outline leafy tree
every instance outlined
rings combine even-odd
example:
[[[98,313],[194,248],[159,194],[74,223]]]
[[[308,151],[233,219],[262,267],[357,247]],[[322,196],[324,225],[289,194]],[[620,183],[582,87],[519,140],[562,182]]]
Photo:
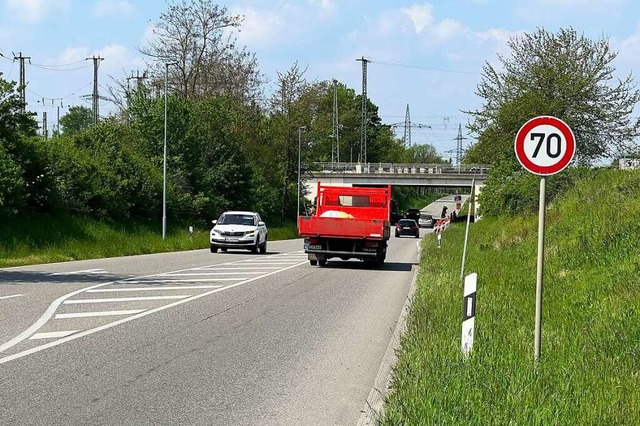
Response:
[[[165,71],[169,74],[170,85],[177,88],[186,98],[200,99],[215,96],[231,96],[241,100],[253,99],[259,94],[261,80],[255,55],[236,45],[235,31],[239,30],[242,20],[241,16],[229,14],[226,7],[215,4],[210,0],[176,0],[168,2],[168,8],[153,25],[152,30],[156,37],[140,48],[140,52],[154,60],[150,65],[152,73],[159,82],[164,81]],[[166,63],[176,63],[165,69]]]
[[[440,155],[434,145],[428,144],[423,144],[421,145],[414,145],[406,149],[404,161],[408,162],[419,163],[444,163],[445,161]]]
[[[30,152],[24,150],[23,142],[27,137],[37,136],[37,122],[33,119],[34,114],[24,111],[25,106],[20,97],[15,82],[9,82],[3,79],[0,72],[0,214],[15,214],[23,211],[26,205],[27,186],[34,180],[36,175],[30,172],[29,162]]]
[[[577,143],[576,162],[588,164],[603,157],[615,155],[616,151],[628,151],[640,130],[640,121],[629,116],[640,98],[640,92],[636,89],[631,75],[621,80],[615,80],[613,62],[617,54],[611,51],[608,40],[604,39],[594,41],[577,34],[573,28],[561,29],[556,35],[541,28],[534,33],[513,37],[508,43],[512,57],[499,56],[501,69],[486,63],[476,92],[485,101],[482,109],[470,112],[475,117],[470,129],[479,135],[478,143],[471,149],[466,160],[488,163],[507,156],[513,159],[513,141],[520,126],[529,119],[539,115],[552,115],[564,120],[573,130]]]
[[[464,162],[494,164],[479,200],[485,214],[520,213],[524,211],[534,211],[537,206],[537,177],[522,170],[513,152],[514,140],[518,130],[527,120],[540,115],[552,115],[565,121],[574,131],[577,147],[574,163],[588,165],[602,158],[615,155],[616,151],[632,149],[640,128],[640,120],[631,118],[630,114],[640,98],[640,92],[636,90],[631,75],[621,80],[614,81],[612,63],[616,56],[606,39],[591,41],[570,28],[560,30],[556,35],[540,28],[534,33],[513,37],[508,44],[511,49],[511,57],[498,56],[502,69],[495,68],[488,63],[484,66],[482,78],[476,93],[485,100],[482,109],[470,112],[475,117],[469,128],[478,134],[478,141],[465,155]],[[550,200],[562,191],[573,174],[566,171],[561,174],[548,177],[547,196]]]
[[[94,117],[91,109],[83,106],[72,106],[67,113],[60,118],[60,125],[64,134],[71,136],[83,130],[90,128],[94,123]]]

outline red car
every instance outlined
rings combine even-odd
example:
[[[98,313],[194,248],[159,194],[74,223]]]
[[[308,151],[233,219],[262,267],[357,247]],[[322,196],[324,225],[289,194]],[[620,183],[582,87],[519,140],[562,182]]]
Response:
[[[402,219],[397,222],[395,230],[395,236],[398,237],[405,235],[413,236],[416,238],[420,238],[420,233],[418,225],[415,220],[411,219]]]

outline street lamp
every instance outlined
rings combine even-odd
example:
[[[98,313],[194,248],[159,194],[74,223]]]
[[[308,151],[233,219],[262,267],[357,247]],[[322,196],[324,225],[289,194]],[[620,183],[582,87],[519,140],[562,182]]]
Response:
[[[174,63],[165,63],[165,70],[164,93],[164,139],[163,162],[163,195],[162,218],[162,239],[164,240],[166,236],[166,195],[167,173],[167,103],[168,81],[168,69],[170,65],[176,65],[175,61]]]
[[[296,223],[298,223],[298,218],[300,215],[300,178],[301,172],[300,174],[301,162],[301,150],[302,130],[306,130],[306,126],[302,126],[298,128],[298,165],[297,188],[297,210]]]

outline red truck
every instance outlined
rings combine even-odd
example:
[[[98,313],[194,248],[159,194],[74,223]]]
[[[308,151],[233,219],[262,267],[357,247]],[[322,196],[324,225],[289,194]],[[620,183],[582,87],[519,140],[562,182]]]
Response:
[[[383,187],[352,187],[324,186],[318,181],[315,211],[311,216],[298,216],[298,235],[304,238],[304,249],[307,254],[311,265],[324,266],[329,259],[336,258],[347,260],[352,258],[361,259],[369,266],[381,266],[386,258],[387,244],[390,237],[391,185]]]

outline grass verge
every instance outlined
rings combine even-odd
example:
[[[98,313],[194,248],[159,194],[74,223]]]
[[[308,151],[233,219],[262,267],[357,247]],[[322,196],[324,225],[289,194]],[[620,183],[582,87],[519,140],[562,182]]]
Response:
[[[380,424],[388,425],[640,425],[640,238],[640,173],[602,170],[581,181],[564,196],[548,207],[547,214],[541,360],[536,368],[533,360],[537,241],[537,216],[488,218],[471,225],[465,273],[478,272],[478,283],[475,340],[472,355],[466,360],[461,354],[462,283],[460,272],[465,223],[456,223],[444,232],[441,249],[437,249],[434,234],[423,241],[421,269],[405,335],[402,339],[392,385]]]
[[[179,229],[168,229],[166,239],[162,239],[160,224],[155,225],[143,223],[111,224],[85,218],[34,216],[35,217],[4,219],[0,227],[0,267],[21,266],[35,264],[163,252],[202,249],[209,247],[209,231],[196,229],[190,236],[187,226]],[[269,241],[293,238],[297,237],[295,225],[269,228]]]

